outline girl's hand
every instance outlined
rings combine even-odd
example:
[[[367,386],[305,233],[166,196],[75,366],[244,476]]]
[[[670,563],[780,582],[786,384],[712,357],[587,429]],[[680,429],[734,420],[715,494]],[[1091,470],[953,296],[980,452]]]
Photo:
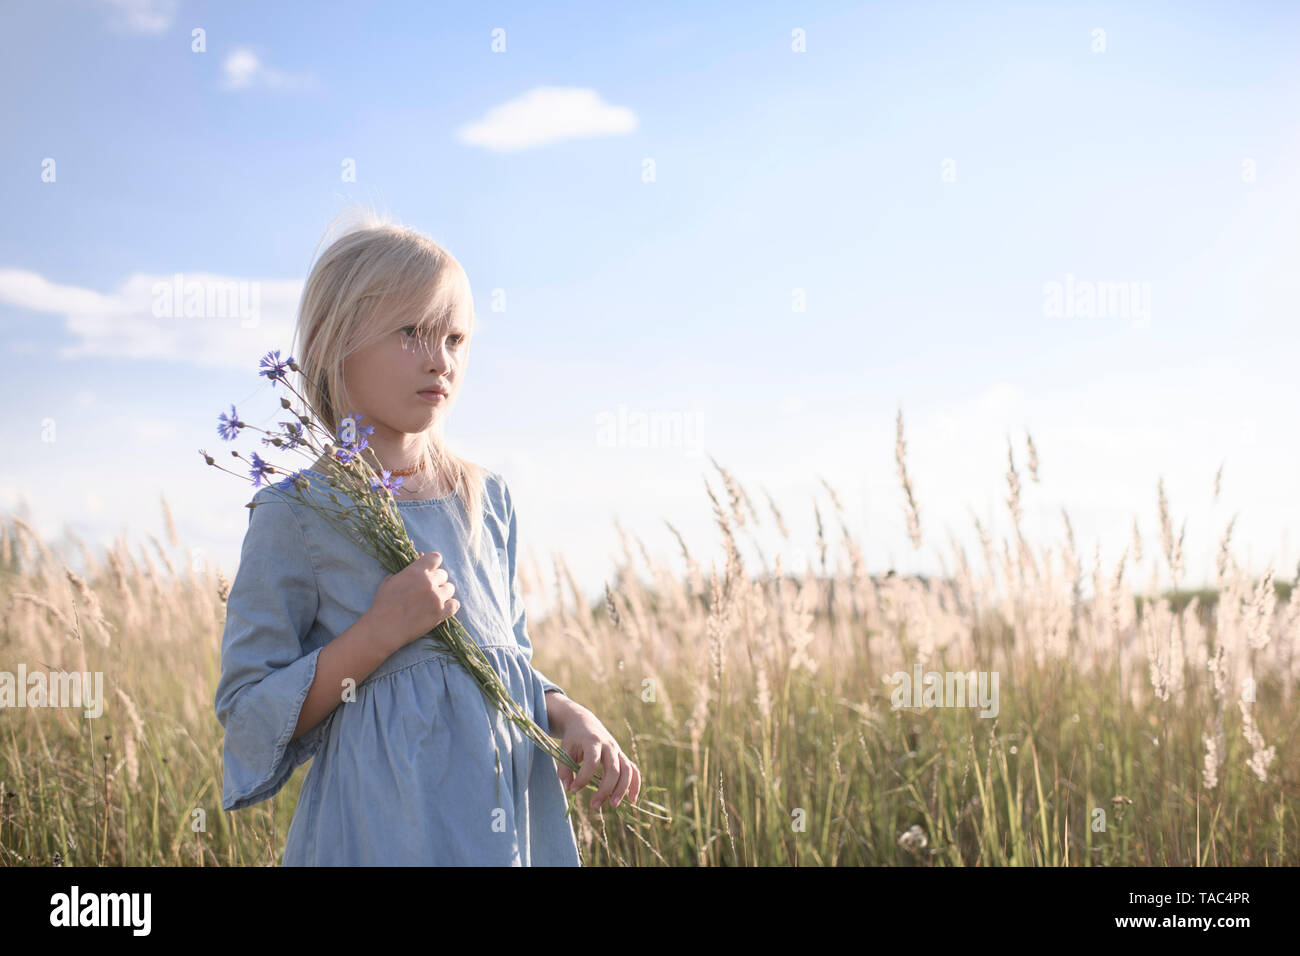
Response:
[[[559,721],[562,731],[561,748],[581,765],[577,775],[561,764],[557,763],[557,774],[568,792],[580,792],[591,781],[598,767],[603,768],[602,780],[591,801],[591,809],[598,809],[603,802],[616,807],[626,792],[634,804],[639,796],[641,779],[639,770],[627,755],[622,752],[616,740],[591,711],[567,698],[563,698],[565,709],[563,719]],[[558,698],[558,694],[548,692],[547,698]]]
[[[392,653],[424,635],[456,613],[461,605],[453,598],[454,586],[449,582],[446,570],[441,567],[441,555],[436,551],[422,554],[398,573],[387,575],[380,584],[370,608],[364,615],[372,621],[376,631],[390,644]]]

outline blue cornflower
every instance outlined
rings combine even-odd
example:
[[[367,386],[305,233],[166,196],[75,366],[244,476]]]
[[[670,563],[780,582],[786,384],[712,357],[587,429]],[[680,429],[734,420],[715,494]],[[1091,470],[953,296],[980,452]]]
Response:
[[[266,437],[261,440],[264,445],[275,445],[277,440],[281,443],[277,446],[289,450],[306,443],[301,423],[297,422],[279,422],[284,428],[284,435]]]
[[[391,492],[397,491],[402,485],[404,479],[401,476],[393,477],[391,470],[383,470],[381,473],[381,479],[377,480],[371,477],[370,483],[371,487],[375,489],[385,488]]]
[[[221,438],[227,441],[233,440],[238,434],[240,429],[247,425],[238,419],[237,412],[234,405],[232,403],[229,419],[223,412],[219,417],[218,433]]]
[[[342,447],[336,454],[345,465],[358,456],[361,452],[368,447],[367,435],[374,434],[374,425],[361,428],[357,426],[363,416],[358,412],[343,418],[337,431]],[[359,440],[350,443],[344,440],[344,435],[349,429],[349,423]]]
[[[261,487],[262,479],[275,471],[269,463],[260,458],[258,454],[254,452],[250,455],[253,466],[250,470],[250,474],[253,480],[254,487]]]
[[[282,423],[286,428],[285,433],[288,441],[287,448],[292,449],[300,445],[306,445],[306,440],[301,422],[284,422]]]
[[[258,373],[269,378],[272,382],[279,381],[287,383],[286,374],[294,360],[292,356],[282,362],[279,358],[280,354],[279,350],[272,350],[260,360],[260,365],[264,370]]]

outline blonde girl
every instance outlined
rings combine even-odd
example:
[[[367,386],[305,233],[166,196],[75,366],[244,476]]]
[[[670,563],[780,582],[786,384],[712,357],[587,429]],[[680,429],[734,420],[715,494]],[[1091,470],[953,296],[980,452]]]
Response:
[[[325,428],[337,435],[346,417],[366,438],[371,463],[402,477],[395,504],[421,557],[397,574],[386,574],[377,562],[306,505],[283,494],[291,478],[255,493],[238,569],[228,597],[215,713],[224,728],[223,810],[237,810],[275,795],[298,766],[312,757],[283,851],[284,865],[578,865],[579,857],[563,791],[579,791],[602,769],[592,808],[638,797],[641,774],[601,722],[534,667],[518,577],[519,521],[504,477],[451,453],[444,440],[444,421],[464,382],[475,322],[469,284],[460,263],[437,243],[412,229],[371,218],[339,235],[313,266],[301,297],[295,351],[302,378],[300,390]],[[469,674],[427,634],[453,613],[488,655],[514,699],[581,765],[576,775],[544,753],[497,713]],[[326,461],[305,470],[314,486],[328,485]]]

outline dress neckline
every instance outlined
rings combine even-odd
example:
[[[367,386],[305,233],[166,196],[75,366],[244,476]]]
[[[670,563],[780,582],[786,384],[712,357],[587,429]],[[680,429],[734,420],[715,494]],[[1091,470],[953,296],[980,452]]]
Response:
[[[446,503],[455,497],[454,491],[442,496],[429,498],[407,499],[393,498],[394,503],[399,507],[410,507],[425,506]],[[303,471],[321,478],[325,483],[329,483],[327,476],[313,468],[308,468]]]

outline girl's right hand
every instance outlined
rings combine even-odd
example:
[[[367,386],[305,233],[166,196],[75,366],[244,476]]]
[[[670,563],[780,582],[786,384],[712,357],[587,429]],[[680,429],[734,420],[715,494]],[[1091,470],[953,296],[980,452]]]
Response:
[[[387,575],[381,583],[366,615],[395,651],[426,634],[458,611],[460,603],[453,598],[454,588],[441,564],[441,556],[437,551],[422,554],[398,573]]]

